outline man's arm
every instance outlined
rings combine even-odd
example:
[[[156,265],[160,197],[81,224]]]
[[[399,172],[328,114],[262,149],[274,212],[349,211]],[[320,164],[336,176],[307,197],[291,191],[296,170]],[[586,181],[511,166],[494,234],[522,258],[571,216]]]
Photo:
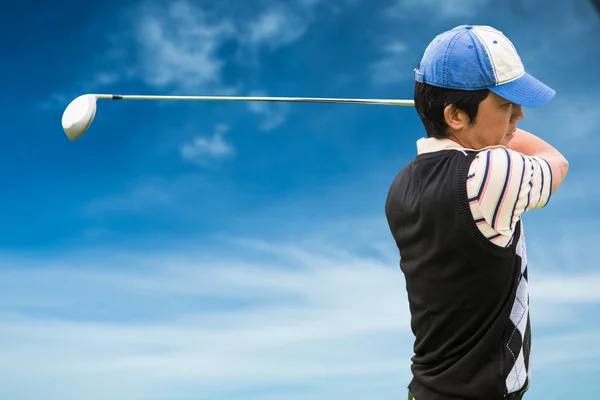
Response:
[[[525,131],[518,130],[509,148],[498,147],[480,152],[470,166],[467,182],[467,191],[472,215],[482,233],[495,244],[505,246],[510,243],[516,224],[520,219],[522,214],[530,210],[546,207],[552,194],[564,179],[569,165],[563,156],[547,143]]]
[[[561,153],[549,144],[538,137],[528,132],[518,128],[514,137],[508,146],[511,149],[527,156],[538,157],[548,162],[552,175],[552,192],[553,194],[566,177],[569,167],[569,163]]]

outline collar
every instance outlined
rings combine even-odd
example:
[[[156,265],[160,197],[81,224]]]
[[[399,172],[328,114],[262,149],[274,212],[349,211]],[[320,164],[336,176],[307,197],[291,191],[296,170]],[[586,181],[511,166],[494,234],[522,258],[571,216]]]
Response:
[[[476,151],[476,150],[472,149],[466,148],[454,141],[446,138],[442,139],[432,138],[422,138],[417,141],[417,146],[418,154],[430,153],[439,151],[444,150],[457,150],[465,152],[466,151]],[[487,150],[487,149],[504,148],[504,146],[500,145],[490,146],[477,150],[478,151]]]

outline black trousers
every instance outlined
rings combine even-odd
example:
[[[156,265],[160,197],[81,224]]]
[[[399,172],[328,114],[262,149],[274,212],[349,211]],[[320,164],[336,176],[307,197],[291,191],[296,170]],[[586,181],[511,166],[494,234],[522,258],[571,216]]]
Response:
[[[523,397],[524,393],[520,392],[518,392],[506,396],[504,399],[509,400],[521,400]],[[408,395],[408,400],[416,400],[409,392]]]

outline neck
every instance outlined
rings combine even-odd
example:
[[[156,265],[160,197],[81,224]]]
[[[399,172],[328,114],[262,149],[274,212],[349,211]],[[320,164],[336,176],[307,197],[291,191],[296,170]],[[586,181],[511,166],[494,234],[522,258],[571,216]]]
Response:
[[[465,148],[470,149],[478,150],[486,147],[486,144],[477,139],[477,137],[470,137],[466,135],[460,135],[456,132],[452,132],[448,135],[448,139],[453,141]]]

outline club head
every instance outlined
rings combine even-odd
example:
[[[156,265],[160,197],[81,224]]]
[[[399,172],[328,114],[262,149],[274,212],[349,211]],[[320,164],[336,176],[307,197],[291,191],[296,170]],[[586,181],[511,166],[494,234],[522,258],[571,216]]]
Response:
[[[62,127],[68,138],[72,141],[76,140],[84,134],[91,124],[96,114],[97,102],[96,96],[89,94],[76,97],[66,108],[62,117]]]

